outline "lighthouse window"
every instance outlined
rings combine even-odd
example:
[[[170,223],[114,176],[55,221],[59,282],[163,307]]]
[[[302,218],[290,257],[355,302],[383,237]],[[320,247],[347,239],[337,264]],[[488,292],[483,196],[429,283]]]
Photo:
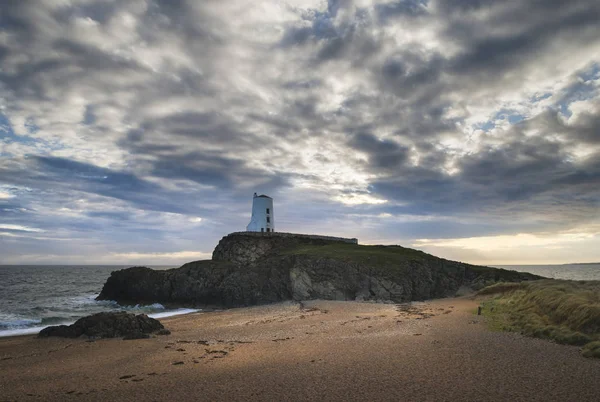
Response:
[[[270,208],[266,208],[266,214],[270,214]]]
[[[270,232],[270,228],[266,228],[268,229],[265,231]]]
[[[270,223],[270,217],[267,217],[266,219],[267,223]]]

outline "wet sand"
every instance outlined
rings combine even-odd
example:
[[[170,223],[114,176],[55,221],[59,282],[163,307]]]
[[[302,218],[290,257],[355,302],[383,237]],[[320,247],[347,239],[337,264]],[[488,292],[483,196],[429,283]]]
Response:
[[[600,401],[600,361],[581,357],[578,348],[487,330],[482,318],[472,314],[479,303],[462,298],[404,305],[319,301],[281,304],[175,317],[160,320],[173,334],[144,340],[107,339],[91,342],[81,339],[38,339],[33,336],[0,338],[0,401],[81,400],[97,401],[236,400],[398,401]]]

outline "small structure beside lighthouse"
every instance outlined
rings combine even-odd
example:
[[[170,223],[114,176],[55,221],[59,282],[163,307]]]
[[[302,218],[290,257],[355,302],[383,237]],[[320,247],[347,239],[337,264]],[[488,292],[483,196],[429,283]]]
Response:
[[[273,199],[266,195],[258,195],[254,193],[252,208],[252,214],[250,222],[247,226],[247,231],[252,232],[274,232],[275,230],[274,222]]]

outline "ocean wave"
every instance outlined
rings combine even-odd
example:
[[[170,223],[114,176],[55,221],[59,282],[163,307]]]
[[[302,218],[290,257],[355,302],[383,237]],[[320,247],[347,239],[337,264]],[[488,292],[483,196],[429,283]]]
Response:
[[[43,329],[47,327],[48,326],[39,326],[35,327],[23,328],[14,329],[0,330],[0,337],[18,336],[25,335],[37,334],[38,333]]]
[[[72,322],[72,319],[74,318],[76,319],[81,317],[70,317],[69,318],[57,316],[55,317],[46,317],[42,318],[40,323],[43,325],[47,325],[47,326],[59,324],[64,324],[68,322]]]
[[[147,305],[143,305],[137,304],[134,306],[120,306],[123,308],[127,310],[147,310],[151,309],[158,310],[164,310],[165,306],[159,303],[152,303],[154,304]]]
[[[19,318],[15,318],[13,319],[6,319],[0,320],[0,330],[9,329],[14,329],[26,327],[30,327],[34,325],[38,325],[42,323],[42,319]]]
[[[157,319],[162,318],[193,313],[203,311],[200,309],[190,309],[182,308],[180,309],[153,314],[149,314],[149,317]]]
[[[98,293],[87,294],[69,298],[58,303],[54,308],[63,308],[68,307],[77,310],[88,308],[107,308],[115,310],[124,310],[128,311],[137,310],[164,310],[165,306],[159,303],[155,303],[146,305],[145,304],[127,305],[120,305],[117,301],[111,300],[96,300]]]

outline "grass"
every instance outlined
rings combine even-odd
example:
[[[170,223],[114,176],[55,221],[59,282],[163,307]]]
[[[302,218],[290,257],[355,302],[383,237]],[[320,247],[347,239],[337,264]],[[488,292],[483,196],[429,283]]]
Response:
[[[596,342],[591,342],[585,345],[582,351],[583,356],[587,357],[591,357],[600,358],[600,341],[594,341]]]
[[[421,251],[416,250],[399,246],[386,246],[376,245],[372,246],[341,243],[333,243],[324,245],[303,245],[283,252],[282,254],[289,255],[308,255],[329,258],[333,258],[344,261],[377,265],[410,261],[422,261],[431,256]]]
[[[506,282],[499,282],[501,283],[496,283],[486,287],[477,293],[479,295],[488,295],[501,293],[503,294],[515,290],[523,289],[522,283]]]
[[[335,259],[339,261],[366,266],[390,280],[401,280],[410,274],[426,281],[430,276],[432,272],[444,272],[451,278],[458,281],[464,280],[472,290],[477,290],[494,283],[501,281],[511,282],[525,280],[539,279],[540,277],[530,274],[482,266],[477,266],[439,258],[421,251],[394,245],[360,245],[336,242],[321,244],[303,244],[281,251],[281,255],[293,255]]]
[[[542,280],[517,283],[499,283],[482,289],[477,295],[488,295],[492,297],[482,303],[482,313],[489,318],[488,323],[492,329],[518,332],[528,336],[553,340],[558,343],[581,346],[583,355],[587,357],[600,357],[600,282],[596,281],[581,282],[557,280]]]
[[[281,252],[282,255],[288,255],[307,256],[321,258],[329,258],[347,263],[369,267],[372,271],[390,280],[399,281],[412,275],[425,276],[425,272],[435,266],[449,273],[460,275],[462,264],[443,260],[418,250],[397,246],[384,246],[378,245],[372,246],[342,243],[332,243],[321,245],[301,245]]]

